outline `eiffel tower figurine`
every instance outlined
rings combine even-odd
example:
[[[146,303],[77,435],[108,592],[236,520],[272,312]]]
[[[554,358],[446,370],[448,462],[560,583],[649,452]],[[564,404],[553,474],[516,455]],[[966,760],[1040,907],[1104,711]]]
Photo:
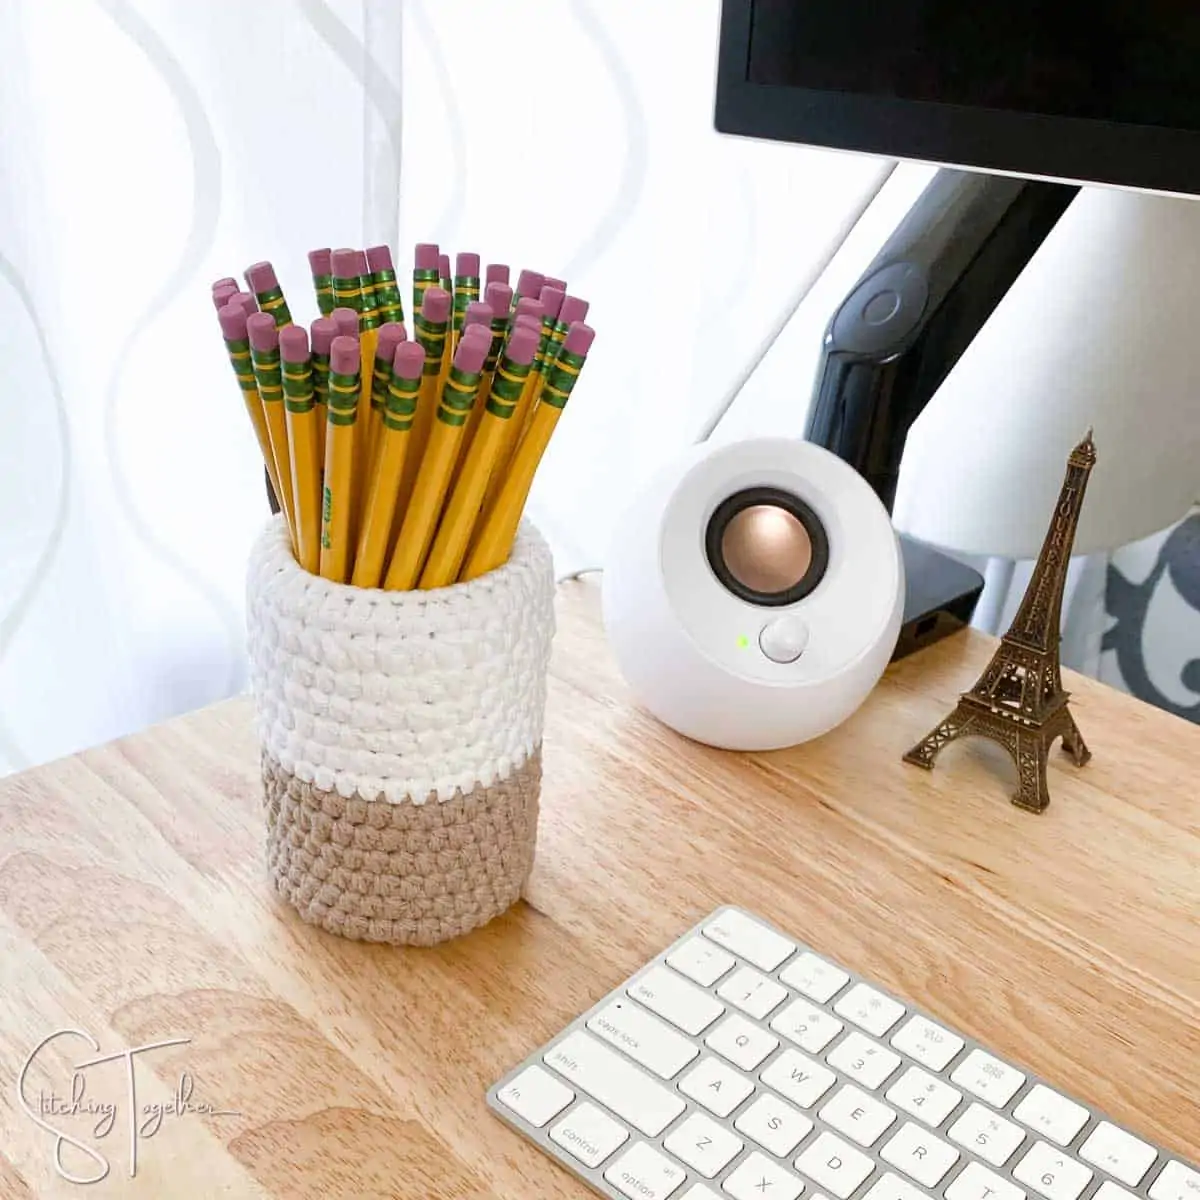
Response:
[[[1097,458],[1091,430],[1072,452],[1053,518],[1017,615],[985,671],[969,692],[963,693],[954,711],[903,757],[906,762],[931,770],[938,752],[951,741],[968,736],[986,736],[1007,748],[1017,764],[1019,784],[1012,803],[1028,811],[1041,812],[1048,806],[1047,763],[1050,747],[1059,736],[1078,767],[1084,765],[1091,755],[1068,709],[1069,694],[1063,689],[1059,662],[1060,618],[1067,569],[1087,481]]]

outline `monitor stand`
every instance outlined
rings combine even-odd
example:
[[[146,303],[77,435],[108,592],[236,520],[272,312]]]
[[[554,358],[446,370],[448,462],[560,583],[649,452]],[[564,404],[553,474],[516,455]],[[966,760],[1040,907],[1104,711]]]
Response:
[[[835,313],[827,329],[805,432],[806,439],[829,449],[857,469],[892,513],[907,431],[1078,192],[1077,187],[941,169]],[[903,626],[894,657],[900,658],[965,627],[970,621],[985,581],[977,571],[938,550],[902,535],[900,540],[906,571],[906,598]]]

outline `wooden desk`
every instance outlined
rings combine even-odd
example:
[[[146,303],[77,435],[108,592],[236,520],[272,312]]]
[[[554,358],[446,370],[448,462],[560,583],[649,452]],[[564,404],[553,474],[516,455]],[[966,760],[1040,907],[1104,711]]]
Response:
[[[583,1188],[487,1113],[482,1096],[490,1083],[719,902],[739,902],[868,974],[1186,1157],[1200,1158],[1200,731],[1093,682],[1073,677],[1077,719],[1096,756],[1082,772],[1054,757],[1051,810],[1038,818],[1010,806],[1011,767],[984,742],[951,747],[930,776],[899,759],[974,679],[992,644],[977,635],[959,637],[898,664],[851,722],[812,746],[758,757],[724,754],[684,742],[632,708],[602,643],[594,586],[576,582],[564,588],[549,704],[541,847],[527,902],[473,936],[431,952],[348,944],[306,926],[274,899],[263,880],[257,761],[248,701],[237,700],[5,781],[0,797],[0,1197],[168,1197],[583,1198]],[[241,1115],[167,1117],[157,1135],[139,1142],[137,1177],[129,1179],[126,1113],[102,1143],[112,1174],[91,1188],[63,1183],[52,1170],[53,1139],[17,1107],[15,1082],[28,1053],[50,1032],[70,1025],[92,1034],[105,1053],[171,1038],[192,1039],[140,1058],[138,1105],[171,1092],[183,1071],[194,1077],[193,1099]],[[90,1050],[80,1038],[52,1042],[34,1064],[64,1070]],[[92,1096],[122,1100],[122,1066],[90,1069]]]

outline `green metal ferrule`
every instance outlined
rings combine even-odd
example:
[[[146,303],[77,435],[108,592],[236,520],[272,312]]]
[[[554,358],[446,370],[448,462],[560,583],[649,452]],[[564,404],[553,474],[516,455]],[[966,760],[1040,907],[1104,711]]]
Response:
[[[335,306],[333,296],[333,279],[331,274],[313,274],[312,280],[320,313],[324,316],[328,316]]]
[[[339,374],[330,372],[327,402],[330,421],[336,424],[353,424],[357,414],[359,387],[359,374]]]
[[[564,349],[552,365],[540,396],[540,402],[560,409],[564,408],[586,359],[582,356],[569,352]]]
[[[363,310],[363,300],[359,278],[355,277],[342,278],[334,276],[332,281],[333,291],[334,307],[344,307],[352,309],[356,312],[361,314]]]
[[[270,313],[273,317],[278,328],[292,323],[292,318],[281,289],[277,286],[255,294],[260,310]]]

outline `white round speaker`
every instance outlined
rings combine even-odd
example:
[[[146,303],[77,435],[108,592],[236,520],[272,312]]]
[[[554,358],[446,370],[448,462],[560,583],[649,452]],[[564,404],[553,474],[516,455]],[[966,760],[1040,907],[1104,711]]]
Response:
[[[845,462],[819,446],[797,439],[765,438],[720,446],[698,445],[656,475],[619,519],[603,575],[602,598],[605,630],[619,666],[640,703],[665,724],[692,739],[725,749],[764,750],[798,744],[827,732],[855,711],[878,681],[896,645],[903,611],[904,581],[900,548],[887,511],[867,483]]]

